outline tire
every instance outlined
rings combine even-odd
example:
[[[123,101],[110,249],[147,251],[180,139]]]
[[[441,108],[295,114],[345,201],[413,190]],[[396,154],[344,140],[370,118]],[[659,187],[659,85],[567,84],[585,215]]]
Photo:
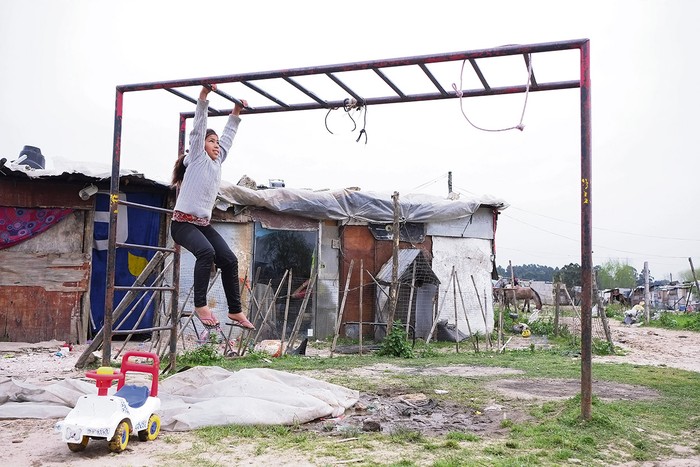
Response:
[[[77,443],[67,443],[69,450],[73,452],[78,452],[83,451],[86,447],[88,443],[89,439],[86,435],[81,438],[81,442]]]
[[[122,420],[118,425],[114,435],[109,442],[109,447],[110,451],[118,453],[124,451],[128,445],[130,430],[129,424],[126,420]]]
[[[160,417],[156,414],[152,414],[149,418],[147,428],[138,432],[138,437],[140,441],[152,441],[156,439],[158,435],[160,430],[161,422]]]

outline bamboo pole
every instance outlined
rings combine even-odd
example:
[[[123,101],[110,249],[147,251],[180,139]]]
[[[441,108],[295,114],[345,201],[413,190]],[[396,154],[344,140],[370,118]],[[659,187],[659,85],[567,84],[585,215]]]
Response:
[[[456,292],[457,288],[454,284],[456,279],[455,268],[453,265],[452,272],[453,289],[454,309],[454,315],[456,331],[456,335],[455,339],[456,345],[456,352],[459,353],[459,332],[460,334],[458,323],[457,307]]]
[[[293,346],[300,328],[304,316],[306,311],[307,305],[314,290],[316,281],[316,271],[314,271],[311,278],[309,280],[303,300],[291,335],[289,341],[291,344]]]
[[[698,280],[695,271],[691,257],[688,258],[688,259],[696,288],[698,291],[699,294],[700,292],[700,285],[698,284]],[[689,294],[692,293],[692,286]]]
[[[284,354],[285,350],[285,346],[284,348],[285,343],[287,324],[288,319],[289,307],[291,296],[291,291],[293,274],[293,270],[290,270],[287,291],[287,295],[286,299],[284,316],[283,323],[283,327],[281,335],[281,350]]]
[[[364,279],[364,271],[363,258],[360,261],[360,286],[359,317],[359,325],[358,329],[359,335],[359,355],[362,356],[363,354],[363,301]]]
[[[484,322],[485,328],[485,332],[488,344],[491,349],[493,347],[490,334],[488,330],[488,325],[485,313],[479,296],[477,287],[473,275],[470,275],[477,297],[482,317]]]
[[[416,271],[416,264],[414,261],[412,271],[412,277],[410,289],[409,300],[408,306],[406,323],[405,330],[407,337],[408,338],[410,324],[411,318],[411,313],[413,300],[415,283]]]
[[[460,299],[461,297],[462,307],[463,311],[469,334],[470,339],[474,348],[475,352],[478,352],[478,344],[477,339],[474,335],[471,328],[469,319],[468,315],[464,301],[464,296],[461,289],[461,285],[457,275],[455,271],[456,284],[459,291]]]
[[[103,342],[105,332],[104,325],[97,333],[92,342],[83,352],[76,362],[75,367],[80,368],[84,367],[87,362],[88,358],[94,351],[98,349]],[[134,282],[133,287],[142,286],[158,265],[164,258],[163,252],[157,251],[145,268]],[[136,297],[139,294],[133,290],[129,290],[122,299],[118,305],[111,313],[111,321],[113,322],[117,320]],[[111,355],[107,356],[103,350],[103,355],[102,364],[106,366],[109,365]],[[109,332],[111,337],[111,328]]]
[[[452,274],[447,283],[448,285],[445,291],[445,294],[441,303],[433,320],[430,332],[426,340],[426,344],[429,343],[435,330],[438,320],[441,314],[444,307],[445,301],[450,288],[450,286],[452,279]],[[437,306],[437,299],[435,302]]]
[[[348,274],[346,281],[342,300],[337,317],[334,337],[330,351],[330,356],[333,357],[341,327],[343,314],[347,296],[349,290],[349,286],[351,277],[353,271],[354,263],[354,259],[351,259]]]
[[[266,323],[271,310],[274,308],[282,286],[287,278],[289,271],[290,270],[286,270],[282,278],[273,298],[269,306],[268,307],[262,322],[257,332],[253,341],[254,346],[258,341],[258,339]]]

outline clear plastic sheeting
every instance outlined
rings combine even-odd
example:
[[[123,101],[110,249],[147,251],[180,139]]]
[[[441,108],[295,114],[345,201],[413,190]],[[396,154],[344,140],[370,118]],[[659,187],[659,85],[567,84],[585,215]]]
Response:
[[[159,413],[163,431],[187,431],[202,427],[232,424],[245,425],[290,425],[309,422],[322,417],[338,417],[359,400],[359,391],[300,375],[269,369],[244,369],[234,372],[217,367],[198,366],[171,376],[160,382],[158,395],[162,403]],[[46,386],[40,386],[4,377],[0,379],[0,419],[27,418],[62,418],[66,416],[81,395],[97,392],[94,383],[69,378]]]
[[[394,214],[394,207],[391,193],[368,192],[346,189],[324,191],[284,188],[257,190],[222,182],[216,208],[224,210],[233,205],[265,208],[277,212],[282,212],[317,219],[382,223],[393,222]],[[425,194],[408,194],[399,196],[400,222],[436,222],[467,217],[475,213],[481,205],[492,206],[500,210],[505,209],[508,205],[502,200],[488,195],[466,199],[453,200]]]

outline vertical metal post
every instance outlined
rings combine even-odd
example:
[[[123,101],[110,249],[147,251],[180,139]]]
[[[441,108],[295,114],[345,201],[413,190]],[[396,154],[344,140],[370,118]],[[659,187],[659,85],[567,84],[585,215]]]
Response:
[[[172,328],[170,338],[169,371],[174,372],[176,368],[177,346],[177,339],[179,323],[179,305],[180,279],[181,249],[180,245],[174,244],[175,252],[173,255],[173,285],[174,289],[171,298],[171,320]],[[185,149],[185,142],[186,120],[185,116],[181,112],[179,120],[179,132],[177,157],[184,153]],[[180,191],[176,190],[175,202]],[[165,224],[171,227],[171,222],[169,221]],[[174,202],[172,207],[174,210]]]
[[[581,327],[581,413],[583,420],[591,420],[592,388],[592,376],[591,372],[592,352],[592,184],[591,105],[590,48],[590,43],[587,39],[580,47],[580,94],[581,104],[580,108],[581,124],[581,258],[582,280]]]
[[[115,102],[115,111],[113,145],[113,156],[110,189],[108,249],[106,271],[106,285],[103,326],[104,332],[103,341],[102,366],[109,366],[111,361],[111,346],[113,321],[112,316],[114,297],[116,254],[116,242],[118,207],[120,167],[121,139],[123,107],[123,92],[117,87]]]

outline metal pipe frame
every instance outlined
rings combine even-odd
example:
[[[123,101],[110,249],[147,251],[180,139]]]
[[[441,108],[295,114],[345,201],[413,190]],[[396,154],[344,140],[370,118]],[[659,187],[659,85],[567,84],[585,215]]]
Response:
[[[174,88],[227,83],[241,83],[275,104],[255,108],[246,106],[241,114],[253,114],[335,108],[343,106],[344,102],[325,100],[319,94],[307,88],[292,78],[306,76],[325,76],[364,105],[375,105],[469,97],[524,93],[527,86],[517,85],[492,88],[476,61],[490,58],[522,55],[528,68],[531,54],[579,49],[580,54],[579,69],[580,75],[578,80],[554,82],[540,82],[535,79],[534,69],[530,77],[529,91],[534,92],[576,88],[580,88],[581,161],[581,267],[582,271],[581,342],[581,415],[584,420],[591,420],[592,382],[591,374],[592,286],[592,155],[590,48],[589,39],[572,40],[525,45],[509,45],[500,47],[459,52],[291,69],[122,85],[116,87],[112,173],[110,191],[110,224],[104,328],[103,365],[109,365],[111,350],[112,311],[115,287],[116,225],[117,220],[123,108],[123,94],[129,92],[163,89],[189,102],[194,99]],[[456,91],[443,89],[430,71],[427,65],[456,61],[469,61],[483,88],[461,90],[461,97]],[[395,95],[364,97],[345,84],[335,73],[371,70],[393,91]],[[417,66],[433,84],[435,91],[416,94],[407,94],[382,71],[388,68]],[[279,79],[311,99],[309,103],[293,104],[287,103],[261,88],[255,81]],[[193,117],[193,112],[182,112],[179,116],[178,154],[184,154],[186,120]],[[210,116],[224,116],[230,113],[230,109],[216,110],[210,108]],[[215,93],[236,104],[242,102],[218,89]],[[176,292],[172,297],[173,317],[177,307]],[[174,342],[171,342],[171,366],[174,365]],[[175,270],[175,283],[179,282],[179,271]],[[180,255],[175,254],[177,265]]]

